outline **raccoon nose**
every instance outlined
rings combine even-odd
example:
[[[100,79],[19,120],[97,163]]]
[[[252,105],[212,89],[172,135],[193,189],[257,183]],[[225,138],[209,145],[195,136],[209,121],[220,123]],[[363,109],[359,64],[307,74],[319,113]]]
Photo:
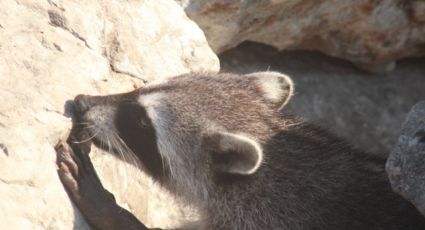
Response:
[[[90,106],[88,98],[90,97],[86,95],[77,95],[74,100],[74,109],[79,113],[84,113],[89,110]]]

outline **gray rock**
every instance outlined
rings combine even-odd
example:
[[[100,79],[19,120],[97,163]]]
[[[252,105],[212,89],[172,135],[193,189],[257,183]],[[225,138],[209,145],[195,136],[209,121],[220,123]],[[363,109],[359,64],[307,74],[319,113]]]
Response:
[[[408,115],[403,125],[399,139],[393,151],[389,157],[386,164],[386,168],[393,190],[395,191],[414,204],[421,213],[425,216],[425,101],[422,101],[414,106]]]

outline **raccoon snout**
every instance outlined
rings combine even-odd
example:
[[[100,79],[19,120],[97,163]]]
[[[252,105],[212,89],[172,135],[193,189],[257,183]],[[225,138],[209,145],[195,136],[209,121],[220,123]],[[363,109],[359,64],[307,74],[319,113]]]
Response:
[[[77,95],[74,100],[74,109],[76,113],[82,114],[89,110],[90,106],[88,98],[91,96],[81,95]]]

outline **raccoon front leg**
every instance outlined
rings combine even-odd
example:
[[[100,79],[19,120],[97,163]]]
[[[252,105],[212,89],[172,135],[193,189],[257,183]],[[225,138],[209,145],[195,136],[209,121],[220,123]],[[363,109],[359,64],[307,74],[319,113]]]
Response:
[[[59,176],[66,190],[73,201],[90,225],[96,229],[105,230],[116,230],[120,229],[141,230],[149,229],[143,224],[132,214],[118,205],[115,200],[114,196],[104,188],[100,181],[88,155],[90,151],[90,142],[75,144],[74,140],[84,140],[88,136],[83,132],[77,132],[71,132],[69,143],[61,143],[56,146],[58,170]]]

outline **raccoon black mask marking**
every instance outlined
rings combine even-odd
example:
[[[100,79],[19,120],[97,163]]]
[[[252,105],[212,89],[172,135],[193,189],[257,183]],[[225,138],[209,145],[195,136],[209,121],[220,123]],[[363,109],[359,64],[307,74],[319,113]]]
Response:
[[[169,190],[199,208],[202,218],[198,226],[202,229],[248,229],[335,230],[384,229],[388,230],[425,229],[425,221],[411,205],[392,192],[384,171],[384,160],[355,150],[348,144],[325,131],[284,112],[284,107],[292,96],[293,84],[289,78],[279,73],[262,72],[242,76],[230,74],[191,74],[151,83],[145,87],[129,93],[102,97],[78,96],[75,100],[78,121],[86,125],[98,145],[135,164],[141,163],[147,172]]]

